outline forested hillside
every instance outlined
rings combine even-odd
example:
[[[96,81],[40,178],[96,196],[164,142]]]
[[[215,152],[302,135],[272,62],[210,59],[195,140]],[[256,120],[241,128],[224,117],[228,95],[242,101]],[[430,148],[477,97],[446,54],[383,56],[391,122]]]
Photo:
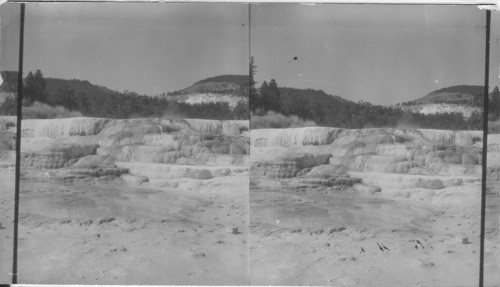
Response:
[[[248,96],[248,76],[244,75],[231,75],[223,75],[207,78],[197,82],[190,86],[181,90],[169,92],[167,95],[172,96],[187,94],[205,93],[226,94],[231,94],[237,96]]]
[[[483,107],[484,86],[470,85],[458,85],[440,89],[432,92],[425,96],[419,99],[412,101],[404,103],[402,104],[404,105],[431,104],[431,103],[438,104],[451,104],[464,105],[478,107]]]
[[[125,91],[121,92],[111,90],[105,87],[94,85],[87,81],[73,79],[72,80],[45,78],[39,69],[36,73],[29,72],[24,82],[24,88],[23,107],[30,107],[36,102],[55,107],[59,106],[72,111],[77,111],[85,116],[115,118],[146,117],[178,117],[208,119],[249,119],[248,103],[243,101],[238,103],[234,109],[227,103],[218,102],[193,104],[179,103],[169,97],[154,97],[147,95],[140,95],[134,92]],[[15,115],[15,99],[8,98],[0,107],[0,113],[7,115]]]

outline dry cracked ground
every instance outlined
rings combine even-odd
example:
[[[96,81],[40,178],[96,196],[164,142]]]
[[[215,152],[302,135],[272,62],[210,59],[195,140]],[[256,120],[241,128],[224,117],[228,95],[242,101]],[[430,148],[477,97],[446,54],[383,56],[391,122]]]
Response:
[[[223,121],[147,119],[115,120],[88,118],[46,120],[24,120],[22,124],[22,173],[21,178],[18,282],[23,283],[82,284],[174,284],[235,285],[248,283],[248,121]],[[14,162],[13,139],[15,128],[9,118],[4,118],[2,161],[2,190],[0,218],[4,227],[1,231],[2,257],[9,257],[11,248]],[[1,261],[2,281],[9,282],[10,260]]]
[[[365,129],[355,130],[315,127],[311,128],[251,130],[250,227],[250,256],[251,284],[263,285],[399,286],[477,286],[479,270],[479,253],[482,132],[399,129]],[[491,220],[488,230],[485,273],[486,285],[495,287],[499,280],[498,225]],[[490,217],[495,218],[495,202],[489,200]],[[498,198],[498,191],[490,190],[490,198]],[[490,174],[499,176],[492,168]]]

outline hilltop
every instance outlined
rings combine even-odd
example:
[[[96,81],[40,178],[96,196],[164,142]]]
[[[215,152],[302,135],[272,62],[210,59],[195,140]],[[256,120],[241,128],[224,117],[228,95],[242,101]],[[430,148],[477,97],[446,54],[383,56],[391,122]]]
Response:
[[[484,90],[484,86],[470,85],[458,85],[444,88],[434,91],[419,99],[406,103],[404,105],[429,104],[444,104],[442,103],[451,104],[461,105],[478,106],[482,106],[483,101],[482,101]]]
[[[235,109],[238,106],[248,106],[248,76],[244,75],[233,75],[227,74],[204,79],[195,83],[184,89],[161,95],[160,97],[172,100],[178,103],[191,104],[227,104],[231,109]]]
[[[44,78],[45,86],[45,94],[50,95],[55,95],[62,92],[63,90],[67,91],[71,91],[72,95],[78,96],[87,95],[91,95],[95,97],[108,97],[114,94],[118,94],[120,92],[106,88],[106,87],[93,84],[86,80],[53,78]],[[2,71],[1,74],[4,82],[0,86],[0,94],[7,96],[10,96],[17,92],[17,87],[18,71]]]
[[[85,94],[99,96],[110,95],[118,92],[103,86],[93,84],[86,80],[71,79],[49,78],[45,78],[45,92],[48,94],[56,94],[61,87],[66,87],[74,91],[74,94],[78,95],[81,94]]]
[[[247,89],[248,85],[249,79],[248,75],[235,75],[228,74],[212,77],[196,82],[192,85],[179,91],[179,92],[183,94],[198,93],[211,93],[234,94],[238,94],[242,93]]]
[[[403,110],[427,115],[430,114],[457,113],[463,114],[464,118],[469,118],[475,114],[482,113],[483,108],[484,86],[470,85],[457,85],[434,91],[419,99],[401,104]],[[494,92],[489,93],[490,101],[490,114],[498,114],[497,109],[498,101],[494,96]]]
[[[290,99],[296,96],[301,96],[306,97],[313,103],[317,103],[322,105],[324,104],[328,105],[333,104],[354,104],[354,102],[343,98],[336,95],[332,95],[328,94],[322,90],[290,88],[286,87],[279,87],[280,94],[283,99]]]

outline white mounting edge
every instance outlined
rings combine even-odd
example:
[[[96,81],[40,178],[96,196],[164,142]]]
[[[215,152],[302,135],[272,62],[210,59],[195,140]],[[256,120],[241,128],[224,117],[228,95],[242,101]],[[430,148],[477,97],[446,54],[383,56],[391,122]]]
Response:
[[[487,10],[496,11],[500,11],[500,0],[496,0],[494,4],[488,5],[478,5],[478,8],[481,10]]]
[[[500,0],[0,0],[0,5],[6,2],[19,3],[42,2],[123,2],[135,2],[133,3],[142,2],[149,3],[153,2],[168,3],[201,3],[205,2],[230,3],[292,3],[315,4],[391,4],[414,5],[476,5],[482,9],[490,9],[491,6],[496,7],[500,7]]]

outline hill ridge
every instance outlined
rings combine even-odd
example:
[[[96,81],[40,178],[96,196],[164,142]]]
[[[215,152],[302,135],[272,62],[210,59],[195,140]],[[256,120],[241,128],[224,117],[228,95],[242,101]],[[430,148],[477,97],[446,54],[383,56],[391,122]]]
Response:
[[[483,98],[484,86],[476,85],[454,85],[436,90],[418,99],[404,103],[404,105],[433,104],[452,104],[470,106],[482,106],[483,102]]]
[[[249,77],[246,75],[225,74],[207,78],[196,82],[190,86],[178,91],[172,92],[168,94],[172,95],[181,94],[204,93],[225,94],[229,94],[244,95],[248,87],[249,81]]]

